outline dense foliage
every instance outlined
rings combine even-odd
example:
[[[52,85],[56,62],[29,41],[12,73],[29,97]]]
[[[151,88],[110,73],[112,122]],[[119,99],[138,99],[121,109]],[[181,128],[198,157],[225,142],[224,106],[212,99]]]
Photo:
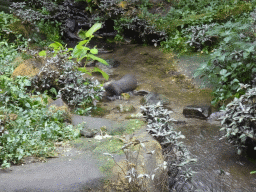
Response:
[[[183,187],[187,187],[185,185],[186,181],[191,179],[194,172],[186,165],[197,160],[195,159],[191,159],[189,152],[183,144],[184,143],[178,140],[186,137],[179,132],[175,131],[172,124],[177,120],[170,117],[171,112],[164,108],[160,102],[155,105],[147,105],[141,107],[141,112],[146,119],[148,123],[147,127],[147,131],[158,141],[159,141],[163,148],[168,148],[168,155],[167,153],[168,159],[168,166],[170,175],[169,186],[169,190],[176,190],[181,182]]]
[[[247,90],[246,93],[239,98],[235,98],[232,102],[228,104],[225,110],[225,115],[221,118],[223,127],[224,128],[220,129],[225,131],[225,135],[221,138],[227,138],[229,142],[234,144],[238,150],[238,154],[241,154],[245,149],[252,148],[256,151],[256,145],[255,132],[256,128],[255,121],[256,103],[255,105],[256,91],[255,87]],[[253,154],[248,154],[251,155]]]
[[[255,35],[254,37],[255,29],[254,27],[255,23],[255,19],[254,17],[255,11],[251,12],[251,17],[241,20],[228,21],[227,23],[221,25],[217,24],[213,27],[211,31],[206,32],[207,35],[212,36],[218,36],[219,40],[219,46],[214,49],[211,54],[210,60],[202,64],[195,74],[195,76],[206,76],[209,81],[214,85],[214,92],[213,90],[214,99],[211,103],[215,105],[220,101],[224,102],[228,99],[234,97],[238,97],[244,94],[244,90],[238,91],[239,87],[239,83],[247,84],[251,84],[256,70],[255,63]]]
[[[66,108],[47,107],[49,97],[46,93],[50,91],[56,94],[58,85],[63,98],[73,105],[83,105],[87,107],[92,104],[102,96],[103,89],[97,81],[83,80],[81,72],[74,69],[74,62],[65,60],[64,55],[58,55],[48,59],[48,63],[42,70],[39,76],[45,77],[44,81],[37,82],[38,76],[32,80],[27,77],[18,76],[14,78],[11,77],[14,68],[13,61],[19,54],[20,50],[27,50],[27,54],[37,57],[37,50],[30,53],[28,48],[24,49],[18,45],[28,46],[28,41],[24,41],[13,43],[8,43],[8,36],[2,36],[0,58],[0,111],[0,163],[2,168],[6,168],[13,164],[21,163],[24,157],[29,156],[43,157],[56,156],[54,143],[57,142],[75,139],[80,135],[79,126],[75,129],[72,125],[68,124],[70,121],[70,111]],[[9,29],[7,24],[11,24],[16,20],[7,14],[1,14],[0,21],[4,21],[10,17],[10,23],[2,23],[3,29]],[[60,70],[55,73],[51,70],[46,70],[49,66],[53,67],[54,65]],[[80,113],[88,112],[88,110],[80,110]],[[58,84],[55,83],[58,79]],[[33,90],[30,89],[32,86]]]

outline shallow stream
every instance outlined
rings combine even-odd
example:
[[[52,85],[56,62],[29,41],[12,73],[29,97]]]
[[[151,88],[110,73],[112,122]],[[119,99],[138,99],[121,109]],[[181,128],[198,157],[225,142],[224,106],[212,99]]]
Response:
[[[135,75],[139,83],[138,90],[145,90],[159,93],[165,95],[170,101],[168,108],[174,112],[172,117],[178,120],[187,122],[185,125],[177,125],[176,129],[182,132],[185,137],[184,142],[191,153],[192,158],[196,158],[199,160],[191,166],[193,170],[198,172],[194,177],[197,184],[197,188],[203,191],[256,191],[256,179],[255,175],[250,175],[250,171],[256,170],[256,165],[244,157],[236,155],[236,148],[224,140],[219,141],[220,135],[220,124],[211,124],[205,120],[193,119],[188,119],[183,116],[183,108],[188,105],[210,105],[211,97],[211,88],[199,89],[202,82],[199,78],[191,80],[192,75],[192,71],[199,67],[200,63],[208,58],[198,54],[190,56],[183,56],[178,59],[171,53],[163,53],[157,48],[149,46],[135,45],[109,45],[105,44],[104,48],[113,50],[113,52],[104,54],[99,54],[98,56],[105,59],[114,59],[120,61],[120,66],[114,69],[114,73],[109,80],[115,80],[119,79],[126,74],[130,73]],[[122,121],[123,118],[120,113],[115,112],[107,115],[104,117],[114,120],[118,120]],[[103,103],[108,109],[115,109],[113,102]],[[137,100],[133,105],[141,105]],[[221,170],[225,173],[220,175]]]

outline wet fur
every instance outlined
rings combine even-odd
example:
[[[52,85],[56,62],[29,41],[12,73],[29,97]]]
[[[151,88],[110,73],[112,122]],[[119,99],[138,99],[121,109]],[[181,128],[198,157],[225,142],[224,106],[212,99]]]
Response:
[[[135,77],[133,75],[127,74],[119,80],[117,81],[115,81],[104,87],[107,92],[111,95],[115,95],[120,96],[122,92],[123,93],[127,92],[132,91],[137,88],[137,81]]]

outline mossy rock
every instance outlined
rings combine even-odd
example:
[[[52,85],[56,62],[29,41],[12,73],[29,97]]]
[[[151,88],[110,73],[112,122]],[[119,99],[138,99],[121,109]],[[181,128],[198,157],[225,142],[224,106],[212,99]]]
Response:
[[[14,66],[18,65],[17,66],[13,72],[12,77],[21,76],[25,76],[32,77],[36,75],[40,72],[40,70],[45,64],[46,60],[43,58],[32,58],[25,60],[21,58],[23,57],[18,57],[12,62]]]

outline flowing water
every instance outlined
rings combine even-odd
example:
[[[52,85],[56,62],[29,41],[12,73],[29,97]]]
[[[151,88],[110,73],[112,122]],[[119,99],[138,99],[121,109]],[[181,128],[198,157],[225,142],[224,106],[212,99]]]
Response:
[[[120,62],[120,66],[114,69],[114,75],[110,77],[110,80],[119,79],[126,74],[130,73],[135,75],[139,83],[138,91],[141,89],[165,95],[170,101],[168,108],[174,112],[172,117],[178,120],[186,121],[186,124],[176,126],[176,129],[182,132],[186,137],[184,143],[191,153],[192,158],[198,158],[197,162],[191,165],[192,170],[199,172],[193,176],[198,189],[205,191],[256,191],[256,175],[250,175],[250,171],[256,170],[255,163],[250,162],[247,158],[240,156],[236,154],[236,148],[224,140],[219,141],[220,135],[219,129],[221,124],[211,124],[205,120],[191,119],[186,119],[182,113],[184,107],[188,105],[198,105],[196,104],[210,105],[211,98],[211,88],[200,89],[201,82],[199,79],[191,80],[193,70],[199,66],[201,62],[207,60],[206,56],[195,55],[191,56],[183,56],[178,60],[173,54],[160,52],[158,48],[139,45],[110,45],[104,44],[105,48],[112,49],[114,52],[97,55],[105,59],[115,59]],[[106,118],[117,119],[117,113],[107,115]],[[103,45],[98,45],[99,48]],[[110,103],[104,105],[111,105]]]

